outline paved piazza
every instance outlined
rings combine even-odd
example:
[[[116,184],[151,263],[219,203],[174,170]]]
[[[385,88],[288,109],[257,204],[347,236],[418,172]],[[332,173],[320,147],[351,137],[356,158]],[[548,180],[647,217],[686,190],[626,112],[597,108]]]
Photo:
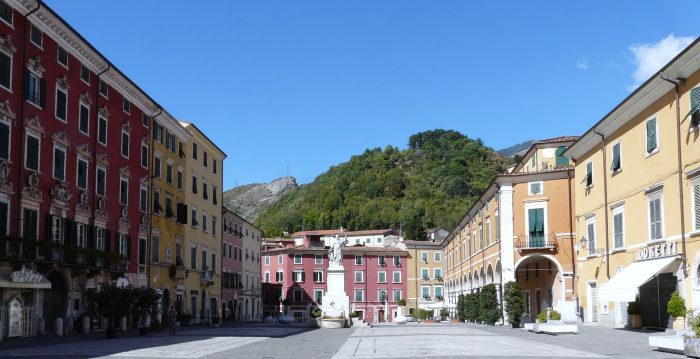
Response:
[[[0,357],[49,358],[53,359],[122,358],[203,358],[211,359],[228,358],[325,358],[334,359],[357,358],[476,358],[480,357],[499,358],[685,358],[680,355],[657,352],[646,345],[648,334],[603,328],[583,326],[580,334],[559,336],[539,335],[502,327],[492,327],[466,324],[410,325],[399,326],[395,325],[336,330],[311,329],[295,326],[275,326],[258,324],[215,329],[211,328],[183,330],[173,337],[163,333],[146,336],[132,336],[109,340],[96,336],[74,336],[65,338],[69,343],[59,343],[63,338],[32,338],[0,341]]]

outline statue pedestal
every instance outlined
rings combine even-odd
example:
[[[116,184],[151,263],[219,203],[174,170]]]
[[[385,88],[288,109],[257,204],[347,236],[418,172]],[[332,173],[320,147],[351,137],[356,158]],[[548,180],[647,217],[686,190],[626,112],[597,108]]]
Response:
[[[327,273],[327,291],[322,298],[322,310],[324,318],[346,319],[349,318],[349,298],[344,289],[345,281],[345,269],[341,266],[329,266]]]

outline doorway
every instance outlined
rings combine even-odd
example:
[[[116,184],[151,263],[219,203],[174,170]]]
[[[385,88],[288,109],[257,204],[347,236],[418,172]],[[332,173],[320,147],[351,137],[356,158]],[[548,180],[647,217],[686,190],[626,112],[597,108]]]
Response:
[[[47,332],[55,332],[55,320],[58,318],[64,318],[66,313],[67,305],[68,290],[65,276],[61,272],[55,271],[50,272],[46,278],[51,282],[51,289],[44,291],[43,313],[45,321],[45,327]]]
[[[639,288],[640,308],[641,321],[643,327],[656,328],[667,328],[669,317],[666,312],[667,308],[667,303],[670,298],[672,293],[676,290],[677,281],[675,276],[671,273],[661,273]]]
[[[378,322],[385,322],[386,318],[385,317],[385,311],[383,309],[379,309],[381,310],[378,310]]]

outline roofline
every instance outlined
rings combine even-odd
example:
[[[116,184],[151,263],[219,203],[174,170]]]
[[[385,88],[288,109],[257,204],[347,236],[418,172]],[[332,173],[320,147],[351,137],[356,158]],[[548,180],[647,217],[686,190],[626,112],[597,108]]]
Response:
[[[583,148],[585,144],[590,141],[589,136],[592,136],[593,131],[608,120],[626,105],[639,97],[643,91],[649,89],[654,82],[658,82],[657,86],[667,84],[671,90],[672,85],[659,77],[671,67],[677,64],[678,61],[690,52],[700,50],[696,48],[700,42],[700,36],[689,45],[642,84],[591,127],[572,144],[572,145],[562,154],[576,161],[596,146],[598,141],[587,149]],[[654,100],[655,101],[662,96],[666,94],[669,90],[665,90],[663,94]],[[577,155],[573,154],[578,152],[582,152]],[[636,117],[637,114],[630,117]],[[625,123],[629,121],[628,119]],[[618,127],[615,131],[619,129]]]
[[[222,206],[223,211],[222,209],[223,214],[226,214],[227,212],[239,219],[247,223],[252,227],[256,229],[262,233],[264,233],[264,231],[253,224],[239,215],[234,212],[229,208],[226,206]],[[261,238],[261,240],[263,239],[265,238]]]
[[[194,123],[180,120],[177,121],[186,128],[190,127],[190,126],[197,130],[207,141],[213,145],[213,147],[217,150],[223,155],[223,159],[226,159],[228,156],[225,152],[202,131],[197,127]]]
[[[529,156],[534,149],[549,148],[541,145],[554,144],[560,144],[560,146],[566,146],[567,142],[570,145],[577,140],[568,140],[566,141],[562,141],[558,142],[554,141],[538,142],[534,142],[523,154],[521,159],[518,163],[514,165],[513,170],[514,172],[520,169],[525,166],[525,161]]]

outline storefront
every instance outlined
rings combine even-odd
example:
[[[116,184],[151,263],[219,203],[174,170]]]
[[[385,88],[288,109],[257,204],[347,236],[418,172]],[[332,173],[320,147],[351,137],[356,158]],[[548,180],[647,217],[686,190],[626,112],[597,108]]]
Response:
[[[673,292],[677,290],[678,282],[676,274],[679,269],[681,261],[677,254],[677,243],[671,242],[654,245],[641,249],[635,257],[635,261],[623,269],[606,283],[600,286],[599,293],[603,312],[607,311],[610,302],[614,302],[616,316],[615,321],[619,323],[621,318],[626,316],[623,312],[629,302],[639,299],[640,314],[643,327],[654,328],[667,328],[669,317],[666,311],[666,305]]]
[[[0,309],[0,339],[7,337],[32,336],[37,334],[37,320],[42,314],[40,303],[43,297],[43,290],[51,290],[51,283],[42,275],[29,269],[23,267],[18,271],[14,271],[8,274],[0,274],[0,289],[2,293],[2,306]]]

